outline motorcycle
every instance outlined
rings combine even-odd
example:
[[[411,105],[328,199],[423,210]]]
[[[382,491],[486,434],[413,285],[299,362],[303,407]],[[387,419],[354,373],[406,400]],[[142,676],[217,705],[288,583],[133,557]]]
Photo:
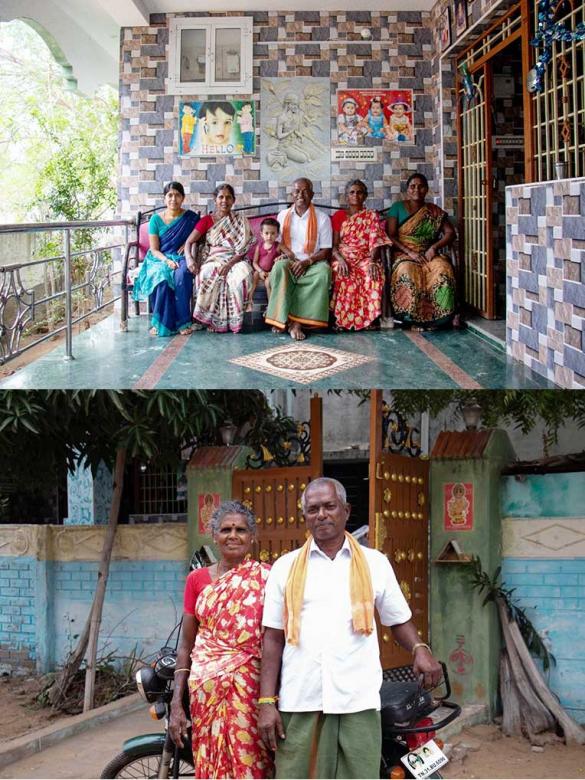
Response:
[[[443,663],[443,695],[434,696],[417,681],[410,666],[384,670],[381,697],[382,749],[380,768],[380,778],[441,778],[436,768],[448,762],[442,751],[442,742],[435,738],[435,733],[459,716],[462,708],[448,700],[451,691],[446,668]],[[165,721],[165,731],[133,737],[123,744],[123,749],[103,770],[100,778],[166,778],[193,777],[194,767],[190,728],[185,746],[175,746],[168,731],[177,649],[165,645],[158,654],[152,666],[140,669],[136,674],[138,691],[150,705],[151,717]],[[190,718],[188,692],[186,688],[183,703],[188,722]],[[448,713],[437,721],[431,718],[442,707]]]
[[[449,761],[442,751],[443,741],[435,738],[435,733],[456,719],[461,714],[461,706],[449,700],[451,690],[446,666],[442,662],[443,678],[438,687],[431,690],[423,689],[422,680],[417,680],[411,666],[406,666],[385,670],[380,694],[381,701],[382,751],[380,770],[380,778],[397,780],[401,778],[440,778],[439,768]]]
[[[142,668],[136,672],[136,680],[138,691],[150,706],[151,717],[156,720],[164,719],[165,731],[132,737],[124,742],[122,751],[109,762],[101,774],[101,778],[165,778],[194,777],[194,766],[190,726],[184,746],[176,746],[170,736],[168,728],[173,691],[174,671],[176,667],[176,648],[165,645],[159,652],[153,664]],[[190,718],[188,692],[185,687],[183,705],[188,723]]]

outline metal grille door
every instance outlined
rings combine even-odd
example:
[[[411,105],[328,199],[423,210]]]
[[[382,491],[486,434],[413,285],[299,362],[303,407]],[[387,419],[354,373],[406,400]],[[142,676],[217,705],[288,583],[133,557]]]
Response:
[[[493,317],[489,299],[493,288],[491,251],[490,232],[490,200],[488,190],[489,179],[488,162],[488,140],[491,133],[489,113],[486,106],[486,93],[488,82],[485,66],[481,72],[474,72],[475,93],[472,99],[467,98],[461,85],[459,90],[460,112],[459,117],[461,146],[460,211],[462,218],[464,281],[465,302],[486,317]]]

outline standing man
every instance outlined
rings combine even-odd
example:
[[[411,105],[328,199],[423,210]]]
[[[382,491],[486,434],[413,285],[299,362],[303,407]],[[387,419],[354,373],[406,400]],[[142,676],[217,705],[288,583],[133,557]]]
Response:
[[[331,273],[328,261],[332,245],[332,231],[330,217],[312,205],[313,187],[310,179],[300,178],[293,182],[292,196],[293,206],[280,212],[277,217],[281,230],[280,247],[286,258],[276,262],[270,276],[271,295],[265,319],[277,331],[284,331],[287,325],[291,336],[295,340],[304,340],[303,325],[314,327],[327,327],[329,315],[329,292]]]
[[[408,607],[386,555],[361,546],[344,530],[350,511],[344,487],[336,479],[320,478],[312,481],[302,495],[302,508],[311,535],[303,547],[279,558],[272,567],[266,588],[263,622],[265,630],[261,671],[258,726],[263,743],[276,752],[276,778],[378,778],[381,751],[380,690],[382,675],[374,616],[375,605],[383,625],[391,626],[394,638],[413,655],[414,673],[424,675],[425,686],[437,685],[443,671],[426,644],[420,641]]]

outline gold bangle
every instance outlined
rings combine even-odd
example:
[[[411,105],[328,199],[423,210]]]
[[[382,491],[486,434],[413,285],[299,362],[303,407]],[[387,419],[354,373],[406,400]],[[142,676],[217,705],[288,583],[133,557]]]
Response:
[[[189,668],[178,668],[180,669],[175,669],[174,674],[175,675],[179,672],[181,672],[185,671],[189,672],[192,670]]]
[[[426,648],[432,655],[431,647],[427,644],[422,642],[417,642],[419,643],[415,643],[411,649],[411,653],[414,657],[414,655],[417,649],[422,647]]]
[[[278,696],[268,696],[266,697],[262,697],[258,698],[257,703],[258,705],[269,704],[275,704],[278,700]]]

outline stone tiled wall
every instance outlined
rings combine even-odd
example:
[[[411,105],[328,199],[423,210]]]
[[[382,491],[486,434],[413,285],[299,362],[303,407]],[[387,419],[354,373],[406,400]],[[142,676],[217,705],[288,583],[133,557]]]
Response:
[[[507,352],[535,371],[565,388],[583,388],[585,382],[585,178],[506,188],[507,227]]]
[[[433,136],[438,117],[432,74],[433,40],[430,14],[406,11],[387,13],[363,11],[343,12],[304,11],[294,13],[254,12],[253,95],[258,110],[257,123],[262,123],[262,107],[259,102],[261,77],[322,76],[331,79],[330,123],[332,144],[336,136],[336,90],[346,88],[414,89],[415,145],[405,145],[368,139],[368,143],[381,144],[379,163],[369,164],[348,162],[332,163],[332,181],[315,182],[319,200],[337,203],[348,179],[358,176],[366,180],[370,189],[370,204],[373,208],[388,205],[399,195],[401,182],[414,170],[423,171],[432,181],[432,195],[437,197],[440,191],[436,170]],[[177,96],[165,94],[170,16],[152,14],[150,27],[130,28],[122,30],[120,90],[121,129],[120,158],[120,205],[122,214],[129,214],[141,207],[160,204],[162,185],[172,178],[185,183],[190,205],[207,206],[211,192],[218,181],[228,180],[235,186],[239,205],[255,204],[268,200],[285,200],[288,189],[260,180],[260,157],[232,158],[179,158],[177,151],[177,129],[179,102],[183,99],[199,99],[201,95]],[[363,27],[371,28],[372,40],[364,42],[359,33]]]

